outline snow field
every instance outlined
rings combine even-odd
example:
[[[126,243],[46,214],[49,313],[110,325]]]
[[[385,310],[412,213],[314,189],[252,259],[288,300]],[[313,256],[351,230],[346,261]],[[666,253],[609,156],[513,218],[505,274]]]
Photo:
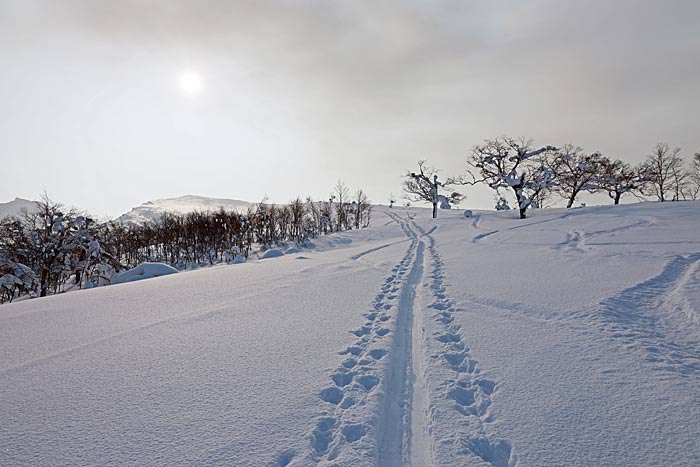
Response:
[[[700,243],[697,239],[700,216],[697,203],[647,204],[533,211],[525,222],[514,218],[514,212],[476,212],[466,219],[460,211],[442,212],[436,222],[424,210],[377,209],[373,227],[318,239],[312,249],[238,265],[224,266],[7,305],[0,316],[0,413],[7,422],[0,426],[0,465],[96,465],[379,466],[439,467],[444,466],[521,467],[534,466],[696,466],[700,454],[700,328],[698,322]]]

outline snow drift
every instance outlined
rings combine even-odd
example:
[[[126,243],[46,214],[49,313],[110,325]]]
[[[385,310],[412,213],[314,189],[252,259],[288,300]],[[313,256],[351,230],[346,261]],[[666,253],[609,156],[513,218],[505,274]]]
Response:
[[[157,277],[177,273],[178,270],[168,265],[161,263],[152,263],[144,262],[133,268],[113,276],[110,284],[119,284]]]

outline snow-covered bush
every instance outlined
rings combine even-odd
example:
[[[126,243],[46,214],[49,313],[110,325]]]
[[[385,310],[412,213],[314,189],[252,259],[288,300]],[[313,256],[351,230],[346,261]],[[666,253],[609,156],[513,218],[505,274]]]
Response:
[[[507,211],[511,209],[507,201],[504,197],[500,197],[495,206],[496,211]]]

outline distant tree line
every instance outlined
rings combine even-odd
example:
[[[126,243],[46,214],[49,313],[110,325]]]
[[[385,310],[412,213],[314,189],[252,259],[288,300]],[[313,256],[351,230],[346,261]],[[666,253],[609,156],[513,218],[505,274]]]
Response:
[[[630,194],[642,199],[650,197],[662,202],[669,201],[696,200],[700,198],[700,153],[695,153],[688,163],[682,156],[680,148],[672,148],[667,144],[659,142],[645,161],[634,166],[619,159],[613,159],[598,152],[586,152],[580,147],[568,144],[558,147],[552,146],[534,147],[532,139],[516,139],[505,136],[489,140],[473,148],[467,160],[467,169],[465,175],[449,178],[443,183],[437,182],[436,169],[426,167],[425,161],[419,161],[419,174],[408,170],[404,179],[404,190],[407,199],[433,202],[434,210],[440,196],[454,203],[461,201],[461,194],[454,192],[445,196],[437,194],[440,188],[449,189],[455,186],[485,184],[495,190],[499,199],[495,209],[511,209],[506,197],[509,192],[523,220],[526,216],[527,209],[533,207],[545,207],[554,194],[565,199],[567,208],[571,208],[582,193],[606,193],[615,204],[619,204],[623,196]]]
[[[158,220],[141,225],[128,225],[113,221],[97,222],[89,216],[73,210],[68,210],[45,195],[36,204],[36,208],[17,218],[0,219],[0,303],[9,302],[20,295],[45,296],[61,292],[69,288],[87,288],[109,284],[113,274],[146,262],[163,262],[180,269],[214,264],[244,261],[253,249],[264,250],[287,243],[303,246],[310,239],[335,232],[366,227],[371,223],[371,205],[365,193],[359,189],[352,195],[345,184],[339,180],[328,200],[315,201],[309,197],[304,200],[298,198],[285,205],[276,205],[262,201],[244,213],[223,210],[182,214],[165,213]]]

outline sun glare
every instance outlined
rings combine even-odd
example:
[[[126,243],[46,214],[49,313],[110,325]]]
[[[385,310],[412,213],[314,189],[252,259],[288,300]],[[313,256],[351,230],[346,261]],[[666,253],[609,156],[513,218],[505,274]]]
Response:
[[[186,71],[181,74],[179,81],[181,91],[186,95],[191,96],[195,96],[202,92],[203,86],[203,82],[202,78],[198,73],[191,71]]]

